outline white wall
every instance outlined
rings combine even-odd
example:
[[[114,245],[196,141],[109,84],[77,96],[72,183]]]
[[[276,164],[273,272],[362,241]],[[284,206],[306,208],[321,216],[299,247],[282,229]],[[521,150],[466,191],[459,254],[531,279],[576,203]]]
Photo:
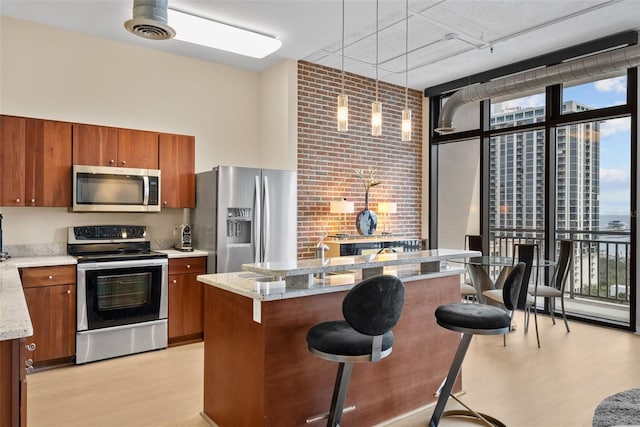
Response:
[[[438,174],[438,247],[445,248],[463,248],[465,243],[464,236],[468,234],[480,234],[479,214],[480,176],[480,153],[478,140],[472,140],[439,145],[438,158],[439,163]]]
[[[261,74],[23,21],[0,15],[0,114],[14,115],[194,135],[196,139],[196,173],[220,164],[295,169],[296,161],[296,130],[288,127],[296,123],[295,61],[284,62]],[[153,239],[171,237],[173,227],[189,217],[179,209],[165,209],[161,214],[73,214],[62,208],[0,208],[4,215],[4,245],[39,243],[66,243],[66,226],[80,224],[130,223],[148,225]]]
[[[292,170],[297,170],[297,61],[283,61],[283,62],[260,74],[260,92],[257,101],[260,106],[260,156],[262,160],[261,167]]]

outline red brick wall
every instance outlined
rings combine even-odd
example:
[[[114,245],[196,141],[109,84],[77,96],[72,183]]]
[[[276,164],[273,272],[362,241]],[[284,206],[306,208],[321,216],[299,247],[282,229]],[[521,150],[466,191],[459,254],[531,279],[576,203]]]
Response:
[[[349,97],[349,130],[345,133],[336,131],[336,98],[341,90],[341,71],[303,61],[298,61],[298,256],[302,258],[313,257],[315,244],[324,233],[332,234],[343,230],[344,221],[339,223],[338,214],[330,214],[330,202],[344,198],[355,203],[355,213],[347,217],[348,234],[357,235],[355,221],[357,213],[364,208],[364,191],[362,181],[356,177],[354,169],[376,169],[375,178],[382,181],[381,185],[371,188],[368,207],[376,213],[378,201],[397,202],[397,214],[390,215],[390,231],[406,238],[421,238],[422,176],[422,92],[409,90],[409,107],[412,111],[412,142],[402,142],[400,130],[401,114],[405,101],[405,88],[379,82],[379,99],[383,104],[383,122],[382,137],[373,137],[370,133],[370,118],[371,102],[375,100],[375,80],[352,74],[345,73],[345,92]],[[378,213],[378,226],[376,235],[383,231],[384,216]]]

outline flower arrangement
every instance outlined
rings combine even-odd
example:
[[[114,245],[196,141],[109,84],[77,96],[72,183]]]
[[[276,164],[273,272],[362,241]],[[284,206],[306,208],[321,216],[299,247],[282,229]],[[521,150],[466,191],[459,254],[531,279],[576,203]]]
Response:
[[[367,193],[371,187],[376,186],[382,183],[382,181],[374,180],[375,169],[355,169],[356,176],[361,179],[362,179],[364,186],[365,193]]]

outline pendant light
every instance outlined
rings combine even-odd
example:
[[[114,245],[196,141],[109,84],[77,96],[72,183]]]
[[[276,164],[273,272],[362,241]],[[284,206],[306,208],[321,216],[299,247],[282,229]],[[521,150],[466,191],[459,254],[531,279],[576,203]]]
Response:
[[[408,106],[408,21],[409,17],[408,6],[408,0],[405,0],[406,10],[405,40],[405,107],[402,112],[401,135],[401,141],[411,141],[411,130],[412,126],[411,119],[411,111]]]
[[[382,103],[378,99],[378,88],[379,84],[378,77],[378,50],[379,43],[378,42],[379,31],[378,27],[379,7],[379,0],[376,0],[376,51],[375,70],[376,74],[375,95],[375,100],[372,104],[371,115],[371,136],[381,136],[382,130]]]
[[[342,37],[341,60],[341,94],[337,98],[337,130],[340,132],[344,132],[348,131],[348,97],[345,93],[344,88],[344,44],[345,10],[344,6],[345,0],[342,0]]]

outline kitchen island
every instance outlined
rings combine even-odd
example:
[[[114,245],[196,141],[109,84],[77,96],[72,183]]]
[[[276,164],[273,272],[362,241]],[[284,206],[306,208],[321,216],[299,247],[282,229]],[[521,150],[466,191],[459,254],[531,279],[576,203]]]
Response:
[[[342,418],[345,426],[371,425],[406,414],[435,401],[433,394],[445,378],[460,336],[437,326],[434,315],[436,306],[460,300],[460,268],[447,266],[446,260],[478,254],[472,251],[440,249],[427,251],[293,261],[289,263],[244,264],[242,272],[200,275],[197,279],[210,286],[205,286],[205,309],[204,418],[220,427],[325,425],[322,416],[328,412],[338,364],[314,357],[307,349],[306,333],[313,325],[325,321],[342,319],[341,304],[348,290],[362,279],[377,274],[395,274],[405,282],[405,304],[400,320],[394,329],[395,339],[392,354],[379,362],[355,364]],[[462,388],[459,381],[454,391]]]

